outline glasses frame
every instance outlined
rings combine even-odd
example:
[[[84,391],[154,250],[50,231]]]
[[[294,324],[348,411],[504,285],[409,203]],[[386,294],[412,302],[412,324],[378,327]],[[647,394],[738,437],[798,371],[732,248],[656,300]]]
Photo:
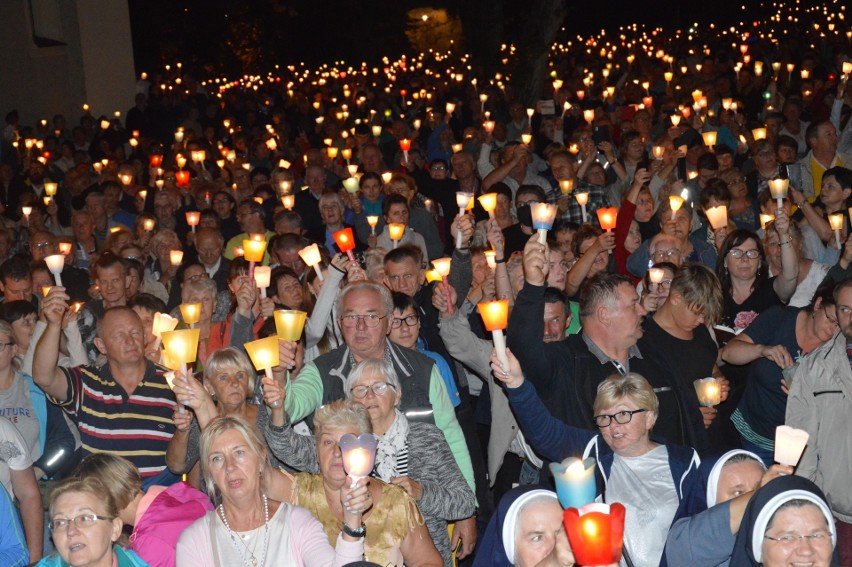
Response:
[[[349,328],[357,328],[359,320],[363,322],[366,328],[375,328],[379,326],[381,321],[387,317],[385,316],[379,316],[375,314],[366,314],[364,315],[348,315],[340,316],[339,320],[342,327]]]
[[[106,517],[93,514],[81,514],[72,518],[61,518],[51,519],[48,523],[48,527],[52,533],[60,532],[61,533],[66,532],[72,523],[74,524],[77,529],[87,529],[93,527],[97,521],[111,521],[115,519],[114,517]],[[80,525],[80,521],[87,518],[88,518],[90,523]],[[60,525],[57,526],[56,522],[60,522]]]
[[[385,395],[389,389],[396,391],[396,387],[394,385],[387,382],[377,382],[369,386],[356,386],[350,389],[350,393],[353,399],[364,399],[368,394],[371,390],[375,396],[379,397]]]
[[[397,329],[402,327],[403,323],[408,327],[412,327],[416,326],[419,322],[419,318],[416,314],[412,314],[405,317],[397,318],[399,317],[393,317],[391,320],[391,329]]]
[[[744,250],[736,248],[732,248],[727,252],[731,257],[738,260],[744,257],[750,260],[760,259],[760,251],[757,249]]]
[[[635,414],[647,412],[649,410],[643,409],[638,409],[636,410],[626,410],[612,414],[601,414],[593,417],[594,422],[598,428],[602,428],[609,427],[614,419],[617,424],[624,425],[630,423]],[[627,417],[626,421],[620,421],[618,416],[622,416],[626,415]],[[606,418],[606,423],[604,424],[599,423],[599,418]]]

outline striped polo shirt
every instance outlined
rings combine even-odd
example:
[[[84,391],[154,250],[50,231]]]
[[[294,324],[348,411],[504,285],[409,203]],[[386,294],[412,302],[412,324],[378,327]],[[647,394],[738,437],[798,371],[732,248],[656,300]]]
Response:
[[[156,476],[166,469],[165,457],[168,445],[175,431],[172,416],[176,408],[175,398],[163,375],[167,370],[146,360],[145,374],[142,381],[130,395],[112,379],[109,362],[98,368],[87,366],[61,369],[66,378],[68,387],[65,403],[59,403],[76,423],[80,433],[84,455],[101,452],[113,454],[126,458],[135,464],[143,478]]]

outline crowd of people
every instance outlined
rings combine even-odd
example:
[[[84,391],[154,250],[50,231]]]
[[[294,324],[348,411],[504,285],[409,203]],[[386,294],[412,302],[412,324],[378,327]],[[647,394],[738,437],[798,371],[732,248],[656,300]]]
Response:
[[[756,32],[713,36],[707,31],[700,41],[677,34],[660,52],[572,51],[554,57],[554,74],[539,104],[525,108],[510,81],[463,77],[453,57],[396,62],[384,71],[296,70],[279,80],[200,81],[180,66],[139,79],[135,105],[121,118],[85,112],[73,127],[61,115],[28,126],[8,112],[0,155],[0,565],[95,566],[234,565],[565,566],[576,564],[549,464],[593,457],[596,501],[626,508],[621,566],[852,565],[852,443],[847,424],[852,398],[852,127],[847,81],[852,65],[837,41],[806,50],[806,35],[791,35],[778,45]],[[277,339],[277,366],[256,368],[244,345],[276,334],[275,313],[282,310],[304,311],[307,320],[299,340]],[[169,316],[199,333],[197,351],[183,367],[165,351],[158,321]],[[366,479],[346,474],[342,445],[367,436],[377,441],[375,467]],[[798,464],[775,462],[775,430],[784,424],[806,431],[810,437]],[[505,347],[488,332],[477,306],[499,300],[510,304]],[[695,382],[714,377],[720,399],[707,403]],[[247,259],[252,241],[263,242],[262,260]],[[258,267],[272,268],[265,284]]]

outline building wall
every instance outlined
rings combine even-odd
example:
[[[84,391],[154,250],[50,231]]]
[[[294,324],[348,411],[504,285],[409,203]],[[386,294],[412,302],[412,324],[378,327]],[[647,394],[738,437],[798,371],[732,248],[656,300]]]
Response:
[[[11,109],[18,109],[22,124],[31,125],[41,118],[50,118],[55,114],[64,114],[70,125],[76,124],[82,113],[82,103],[89,103],[93,115],[111,114],[117,110],[124,112],[132,106],[135,92],[134,67],[127,0],[1,0],[0,5],[0,87],[0,111],[3,115]]]

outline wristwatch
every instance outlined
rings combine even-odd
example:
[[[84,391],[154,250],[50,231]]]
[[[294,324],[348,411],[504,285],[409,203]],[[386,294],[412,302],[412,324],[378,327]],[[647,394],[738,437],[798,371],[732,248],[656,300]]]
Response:
[[[366,528],[363,522],[359,528],[354,530],[348,527],[344,522],[342,525],[342,529],[343,533],[351,537],[357,538],[361,538],[365,536],[366,532]]]

